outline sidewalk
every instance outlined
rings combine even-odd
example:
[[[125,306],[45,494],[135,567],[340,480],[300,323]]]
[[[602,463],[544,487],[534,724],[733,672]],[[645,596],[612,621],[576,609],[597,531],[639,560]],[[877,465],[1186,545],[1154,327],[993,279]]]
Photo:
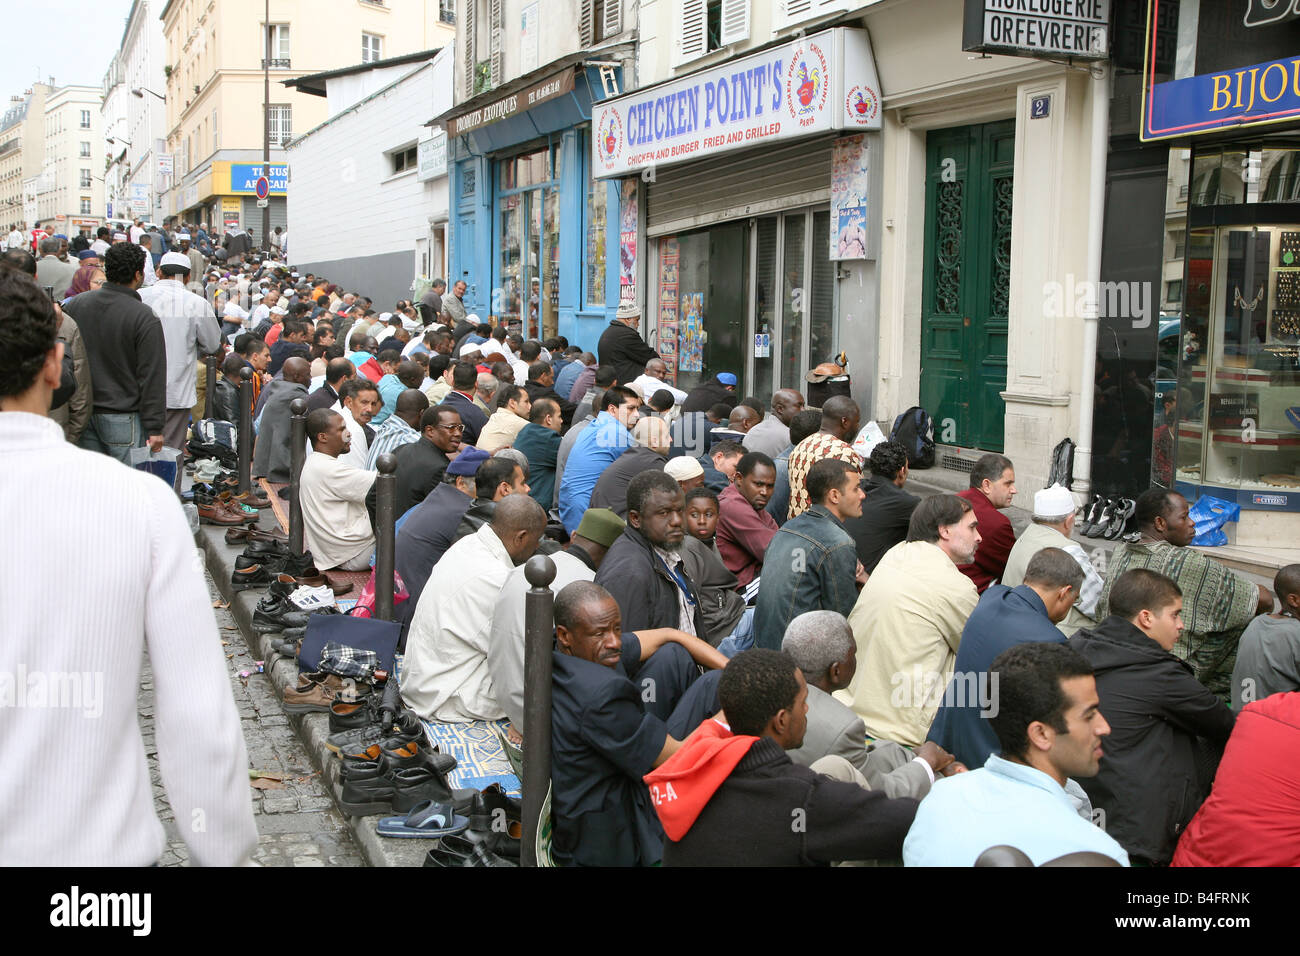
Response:
[[[270,643],[280,635],[257,634],[252,628],[252,615],[257,602],[267,592],[262,587],[234,593],[230,585],[234,562],[243,548],[225,543],[225,527],[201,525],[196,538],[205,553],[208,570],[228,609],[253,659],[264,660],[265,682],[277,701],[282,700],[285,689],[296,684],[298,675],[297,663],[271,652]],[[434,845],[434,840],[412,839],[396,840],[380,837],[375,828],[378,816],[358,818],[348,816],[332,806],[330,813],[344,821],[354,843],[347,851],[358,853],[366,865],[420,867],[427,850]],[[296,735],[311,762],[320,773],[314,780],[321,792],[335,805],[342,788],[338,777],[342,762],[323,744],[328,735],[328,714],[307,714],[303,715],[283,715],[288,727]],[[269,530],[275,523],[271,510],[266,508],[260,518],[261,526]],[[303,797],[297,797],[299,813],[322,809],[314,805],[302,806]],[[249,740],[250,759],[254,754],[254,742]],[[267,798],[286,791],[267,791]],[[296,814],[290,813],[280,819],[292,818]]]

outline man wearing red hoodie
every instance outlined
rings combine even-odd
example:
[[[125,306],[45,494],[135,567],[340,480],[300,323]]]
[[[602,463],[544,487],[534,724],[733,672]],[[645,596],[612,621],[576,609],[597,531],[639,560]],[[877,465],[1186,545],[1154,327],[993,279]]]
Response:
[[[666,760],[707,716],[717,712],[717,670],[700,677],[699,666],[717,669],[727,665],[727,659],[704,641],[669,627],[623,634],[619,604],[602,586],[579,580],[565,586],[555,598],[554,613],[557,650],[553,655],[552,744],[552,782],[553,856],[560,865],[609,866],[652,866],[661,860],[663,835],[641,777]]]
[[[917,801],[910,798],[889,799],[885,794],[831,778],[792,763],[786,751],[801,747],[807,724],[807,684],[789,655],[760,647],[735,656],[723,672],[717,688],[724,715],[708,720],[645,780],[668,839],[664,844],[663,865],[690,866],[824,866],[835,860],[900,859],[904,838],[916,813]]]

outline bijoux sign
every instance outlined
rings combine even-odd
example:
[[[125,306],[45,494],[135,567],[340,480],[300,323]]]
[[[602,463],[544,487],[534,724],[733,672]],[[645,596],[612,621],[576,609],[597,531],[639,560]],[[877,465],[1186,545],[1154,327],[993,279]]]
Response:
[[[857,29],[835,28],[604,102],[593,113],[592,153],[594,177],[620,176],[652,166],[658,167],[751,146],[835,130],[878,130],[882,126],[880,89],[866,32]]]

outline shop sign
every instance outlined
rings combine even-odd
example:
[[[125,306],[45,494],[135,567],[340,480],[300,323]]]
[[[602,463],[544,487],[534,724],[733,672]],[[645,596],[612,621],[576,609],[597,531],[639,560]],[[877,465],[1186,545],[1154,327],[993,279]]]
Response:
[[[880,89],[867,35],[860,29],[835,28],[602,103],[593,113],[592,154],[594,176],[601,178],[622,176],[635,171],[834,130],[878,130],[882,126]]]
[[[510,117],[535,106],[573,91],[575,87],[575,70],[571,68],[508,96],[503,97],[464,114],[447,120],[446,129],[448,135],[454,137]]]
[[[1032,57],[1068,57],[1076,59],[1104,59],[1108,56],[1109,0],[966,0],[962,47],[963,51]]]
[[[263,176],[263,164],[230,163],[230,194],[240,194],[255,195],[257,180]],[[288,164],[271,164],[267,175],[271,194],[285,195],[289,173]]]
[[[1220,129],[1269,124],[1300,118],[1300,56],[1154,84],[1144,84],[1142,137],[1145,141],[1202,134]]]
[[[432,137],[419,142],[417,154],[418,168],[417,177],[418,181],[425,181],[446,175],[447,171],[447,134],[441,130],[436,130]]]

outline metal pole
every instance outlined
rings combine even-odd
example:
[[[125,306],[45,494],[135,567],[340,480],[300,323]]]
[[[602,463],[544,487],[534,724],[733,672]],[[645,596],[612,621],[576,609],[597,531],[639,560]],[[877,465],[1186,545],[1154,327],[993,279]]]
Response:
[[[306,420],[307,408],[305,399],[295,399],[290,403],[291,417],[291,467],[289,489],[289,549],[294,556],[301,556],[303,552],[303,542],[304,528],[301,504],[299,495],[300,477],[306,455]]]
[[[217,354],[212,354],[205,357],[206,373],[204,417],[210,419],[214,417],[214,401],[217,367]]]
[[[554,596],[549,586],[556,576],[556,566],[546,555],[535,555],[525,564],[525,577],[530,586],[526,596],[525,619],[525,678],[523,780],[522,840],[520,861],[522,866],[536,866],[536,837],[543,804],[550,784],[552,735],[551,719],[552,693],[553,608]]]
[[[251,465],[253,441],[252,430],[252,379],[253,369],[246,365],[240,371],[240,381],[238,389],[240,403],[238,429],[238,456],[239,462],[238,493],[243,494],[251,491]]]
[[[376,464],[378,475],[375,481],[376,505],[375,618],[387,621],[393,620],[393,602],[395,559],[395,480],[396,458],[390,453],[379,455]]]
[[[269,0],[265,0],[265,29],[266,33],[265,44],[266,53],[264,61],[264,132],[263,155],[263,175],[270,179],[269,157],[269,148],[270,127],[269,112],[269,66],[271,58],[271,26],[269,16]],[[262,209],[262,252],[269,251],[270,215],[269,208],[269,192],[268,195],[268,205]]]

